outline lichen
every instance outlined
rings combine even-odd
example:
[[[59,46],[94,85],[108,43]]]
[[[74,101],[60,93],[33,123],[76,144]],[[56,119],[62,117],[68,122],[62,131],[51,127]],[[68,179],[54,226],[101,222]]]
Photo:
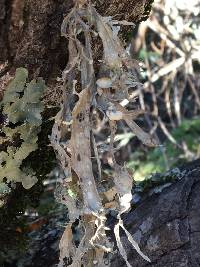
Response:
[[[41,113],[44,109],[41,99],[46,85],[42,79],[34,80],[27,84],[28,72],[25,68],[18,68],[14,79],[8,86],[5,92],[2,102],[0,103],[3,115],[5,118],[3,126],[0,133],[1,143],[3,149],[0,153],[0,183],[4,183],[10,187],[17,182],[21,182],[25,189],[30,189],[38,180],[31,169],[27,167],[23,168],[23,162],[31,153],[37,149],[38,133],[40,132],[42,120]]]
[[[117,21],[110,17],[104,17],[100,15],[90,1],[86,0],[76,1],[74,7],[64,19],[61,28],[61,33],[68,39],[69,61],[63,72],[63,101],[60,110],[55,118],[55,123],[52,130],[51,143],[55,151],[61,167],[66,176],[60,182],[61,189],[58,199],[68,207],[70,221],[71,225],[78,219],[82,235],[77,247],[65,237],[71,234],[71,229],[67,226],[60,243],[60,261],[59,266],[64,266],[64,259],[69,257],[72,262],[71,266],[91,266],[95,261],[97,266],[104,266],[104,256],[113,250],[113,246],[105,234],[109,230],[106,226],[107,214],[112,209],[117,213],[117,222],[114,228],[114,233],[119,251],[126,262],[127,266],[130,266],[126,253],[122,244],[120,234],[122,230],[133,247],[145,260],[150,261],[148,257],[142,253],[138,245],[133,239],[129,232],[125,229],[121,215],[129,210],[132,198],[131,191],[133,180],[131,174],[127,168],[118,164],[115,158],[115,152],[114,141],[118,126],[118,121],[124,120],[131,130],[143,144],[153,147],[158,145],[157,139],[142,129],[135,121],[138,116],[144,114],[144,110],[138,109],[129,110],[122,105],[124,98],[129,102],[135,101],[129,90],[141,86],[136,77],[135,73],[136,65],[125,48],[118,35],[121,26],[135,26],[130,21]],[[104,114],[107,119],[110,131],[110,141],[108,161],[113,173],[108,179],[108,187],[102,177],[103,168],[101,164],[100,155],[97,143],[98,138],[94,132],[93,117],[92,112]],[[96,68],[97,61],[93,54],[93,43],[97,36],[101,40],[103,56],[98,62],[99,69]],[[76,198],[72,197],[66,189],[72,189],[72,185],[76,185]],[[98,180],[96,173],[95,164],[98,164]],[[77,102],[72,101],[76,94]],[[74,252],[69,255],[69,251]]]

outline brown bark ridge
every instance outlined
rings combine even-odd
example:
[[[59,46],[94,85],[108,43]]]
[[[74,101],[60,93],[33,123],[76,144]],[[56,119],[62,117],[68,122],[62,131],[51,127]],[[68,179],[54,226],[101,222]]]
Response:
[[[7,61],[14,71],[16,67],[26,67],[31,75],[37,77],[38,75],[43,77],[47,80],[60,74],[66,64],[67,58],[67,48],[66,39],[62,38],[60,34],[60,28],[62,20],[69,12],[73,5],[73,0],[45,0],[41,1],[37,0],[0,0],[0,63]],[[108,16],[116,16],[117,19],[126,19],[137,23],[148,16],[152,1],[152,0],[122,0],[98,0],[93,2],[101,14]],[[0,74],[3,72],[0,68]]]
[[[153,261],[150,263],[145,262],[132,248],[126,238],[122,238],[124,243],[130,264],[134,267],[150,266],[157,267],[195,267],[200,266],[200,245],[199,247],[200,238],[200,159],[179,169],[181,174],[183,174],[183,178],[164,189],[161,193],[153,194],[140,203],[136,208],[126,215],[125,224],[127,229],[138,243],[143,251]],[[119,254],[118,254],[113,257],[111,267],[120,267],[125,266],[125,263]]]

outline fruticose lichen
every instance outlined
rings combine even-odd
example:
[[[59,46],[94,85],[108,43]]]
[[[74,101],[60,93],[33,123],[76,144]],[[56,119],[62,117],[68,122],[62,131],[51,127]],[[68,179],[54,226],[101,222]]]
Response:
[[[118,222],[114,227],[114,232],[118,248],[128,267],[130,266],[125,250],[120,239],[120,231],[122,230],[134,248],[145,260],[150,261],[148,257],[142,253],[138,245],[124,226],[121,215],[130,209],[132,197],[131,191],[133,183],[132,176],[126,166],[121,166],[116,162],[114,141],[119,121],[123,120],[144,145],[153,147],[158,145],[157,140],[138,126],[134,120],[145,111],[140,109],[128,110],[122,103],[124,99],[129,103],[136,101],[130,92],[141,85],[137,80],[135,73],[137,66],[124,46],[118,36],[121,25],[134,26],[131,22],[123,21],[119,22],[110,17],[102,17],[89,0],[76,0],[74,7],[62,23],[61,32],[68,40],[68,48],[69,54],[68,63],[63,73],[63,101],[61,105],[61,109],[55,118],[55,123],[52,130],[51,143],[55,151],[61,167],[65,176],[58,187],[57,198],[68,207],[70,221],[63,234],[60,244],[60,260],[59,267],[65,266],[65,258],[72,259],[71,267],[84,266],[104,266],[104,260],[106,255],[113,250],[113,246],[107,236],[106,216],[111,210],[116,212]],[[102,178],[103,169],[101,164],[100,151],[98,144],[98,139],[94,131],[93,122],[93,112],[100,114],[107,120],[110,131],[110,143],[108,147],[109,163],[112,170],[112,175],[106,183]],[[97,35],[102,47],[102,57],[96,60],[93,54],[93,44]],[[78,220],[78,227],[80,232],[78,248],[73,241],[73,224]],[[94,165],[93,154],[98,168],[98,176]]]

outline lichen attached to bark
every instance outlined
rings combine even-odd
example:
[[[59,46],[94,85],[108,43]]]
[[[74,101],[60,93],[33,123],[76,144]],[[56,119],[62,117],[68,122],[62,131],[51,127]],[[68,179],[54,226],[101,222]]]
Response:
[[[72,262],[71,266],[104,266],[105,255],[112,251],[113,247],[105,233],[109,230],[106,226],[106,215],[111,209],[116,212],[118,221],[114,231],[118,247],[128,266],[129,266],[125,251],[120,240],[119,229],[123,230],[132,245],[145,260],[150,261],[148,257],[143,254],[135,241],[124,227],[121,214],[129,210],[132,197],[131,192],[133,181],[128,169],[116,163],[114,148],[114,139],[118,121],[123,119],[133,132],[145,145],[154,146],[158,144],[155,138],[141,129],[134,121],[140,115],[145,112],[141,110],[127,110],[121,103],[125,99],[130,102],[134,101],[129,89],[142,86],[137,80],[135,74],[136,65],[123,45],[118,36],[121,25],[132,26],[134,24],[126,21],[117,21],[109,17],[104,17],[99,14],[90,1],[75,1],[74,7],[62,23],[61,32],[68,40],[69,59],[68,64],[63,73],[63,101],[61,109],[56,118],[51,137],[51,141],[66,177],[60,182],[63,189],[60,198],[62,203],[66,204],[69,210],[70,224],[67,226],[60,244],[60,266],[64,266],[64,258],[69,257],[69,253],[63,253],[66,249],[71,252]],[[110,177],[109,189],[100,190],[103,186],[103,180],[101,180],[101,163],[93,129],[92,117],[93,111],[101,113],[109,121],[111,135],[109,148],[110,166],[113,171],[113,177]],[[71,233],[70,226],[79,219],[80,238],[78,247],[67,239]],[[102,42],[103,50],[103,56],[99,62],[94,62],[92,47],[95,37]],[[92,151],[94,151],[99,173],[97,177],[92,159]],[[95,71],[97,65],[100,65],[99,70]],[[107,191],[112,192],[112,198]],[[74,193],[69,195],[69,190]],[[107,198],[103,197],[107,194]]]
[[[42,79],[34,80],[27,84],[28,72],[25,68],[18,68],[15,77],[8,86],[5,92],[1,105],[3,120],[1,128],[0,137],[1,142],[0,144],[1,148],[0,157],[0,182],[1,187],[12,187],[14,182],[15,183],[20,181],[25,189],[30,189],[38,180],[31,169],[27,167],[23,167],[23,162],[31,153],[37,149],[37,145],[38,135],[42,121],[41,113],[43,110],[43,106],[41,99],[46,85]]]

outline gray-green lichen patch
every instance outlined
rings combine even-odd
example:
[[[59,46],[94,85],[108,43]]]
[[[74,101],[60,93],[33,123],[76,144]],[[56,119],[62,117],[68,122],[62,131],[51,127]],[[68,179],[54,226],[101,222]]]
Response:
[[[132,204],[135,205],[139,205],[137,204],[147,197],[155,194],[159,194],[163,192],[163,190],[169,187],[174,183],[177,181],[182,179],[185,175],[190,173],[192,171],[183,169],[176,167],[164,173],[156,173],[149,176],[148,176],[145,180],[136,182],[136,184],[132,191],[132,196],[133,194],[132,200]]]
[[[45,84],[42,79],[34,80],[27,84],[28,75],[28,71],[23,68],[16,69],[16,74],[12,82],[8,86],[5,92],[4,97],[0,105],[3,115],[6,119],[0,132],[0,145],[3,149],[0,153],[0,183],[10,187],[12,182],[21,182],[25,189],[29,189],[38,181],[33,171],[29,168],[23,168],[23,162],[31,153],[37,149],[38,133],[40,132],[40,128],[42,121],[41,113],[44,109],[41,98],[45,89]]]
[[[160,237],[151,235],[147,242],[147,246],[150,251],[154,251],[158,249],[159,245],[159,238]]]
[[[148,219],[144,221],[143,222],[139,227],[142,233],[144,234],[148,232],[151,228],[152,226],[153,218],[149,217],[150,218],[146,218]]]

